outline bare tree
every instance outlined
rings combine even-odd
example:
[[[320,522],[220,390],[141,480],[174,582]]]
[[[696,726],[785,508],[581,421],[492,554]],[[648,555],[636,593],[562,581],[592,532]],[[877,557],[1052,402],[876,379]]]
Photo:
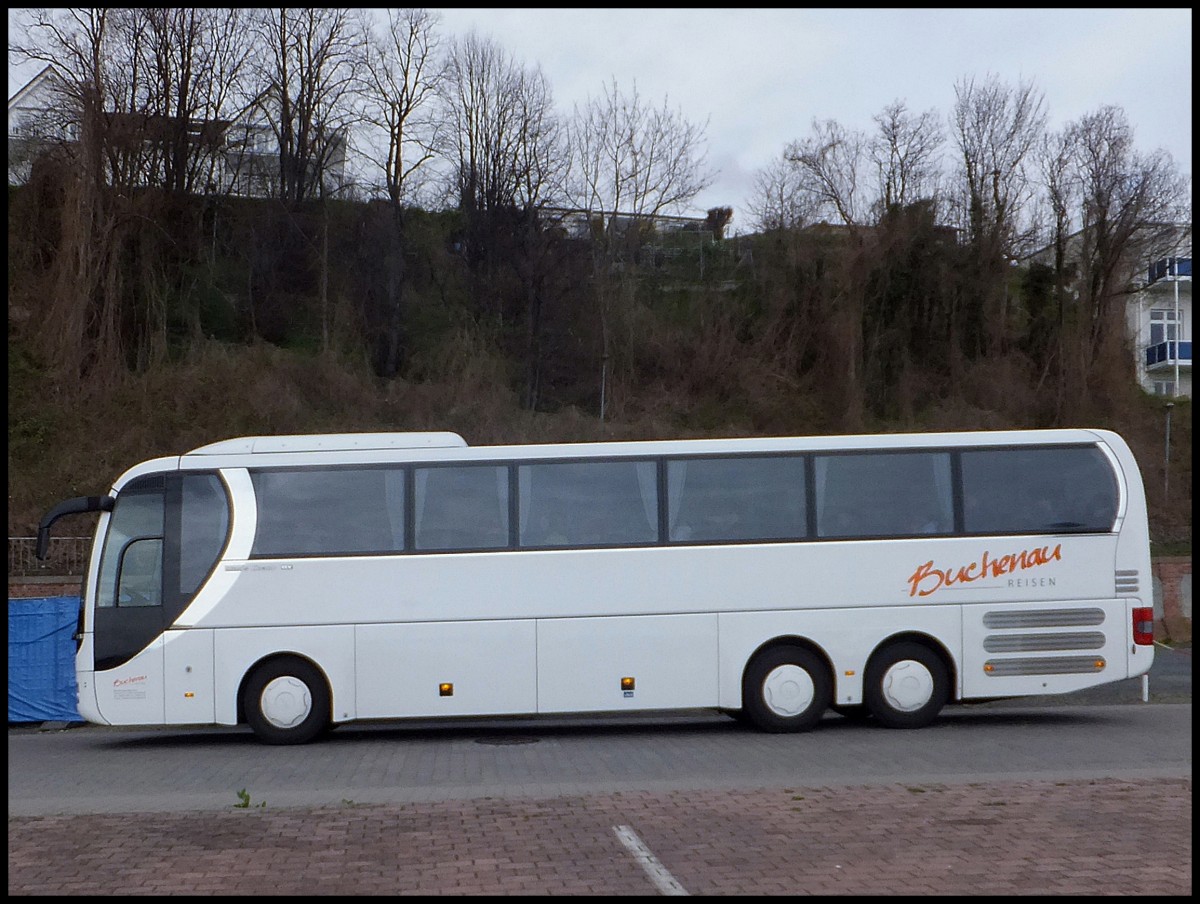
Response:
[[[540,381],[542,317],[554,246],[542,225],[541,209],[553,201],[565,162],[560,122],[554,111],[550,87],[539,67],[527,68],[491,40],[472,33],[452,43],[444,91],[448,114],[443,149],[454,170],[456,192],[466,223],[466,256],[474,282],[473,297],[481,302],[501,337],[519,336],[526,366],[523,402],[531,408],[537,403]],[[516,284],[507,287],[506,276]]]
[[[331,188],[330,179],[344,163],[347,150],[348,131],[359,115],[353,102],[366,37],[361,20],[346,8],[280,8],[257,10],[256,31],[262,53],[256,61],[260,90],[254,105],[266,119],[278,149],[276,190],[278,198],[294,202],[318,197]]]
[[[713,174],[707,169],[705,144],[707,126],[689,122],[680,111],[672,110],[666,98],[657,109],[645,103],[634,85],[629,94],[623,92],[614,79],[599,98],[589,98],[582,110],[576,109],[571,131],[573,173],[566,190],[573,205],[589,212],[624,214],[639,219],[679,210],[713,182]]]
[[[146,103],[143,124],[151,140],[146,143],[151,153],[145,181],[188,194],[219,189],[222,182],[223,151],[233,121],[243,113],[240,97],[250,54],[247,11],[237,8],[148,8],[135,11],[144,24],[143,58],[138,64],[145,72]]]
[[[866,223],[869,204],[862,199],[860,172],[864,164],[866,140],[860,132],[846,129],[834,120],[813,121],[813,136],[789,143],[785,151],[785,158],[797,167],[800,185],[822,215],[831,216],[852,228]]]
[[[955,86],[956,100],[952,116],[953,132],[958,151],[957,183],[952,198],[974,262],[961,311],[961,332],[968,357],[997,356],[1005,354],[1017,330],[1012,297],[1007,284],[1009,263],[1032,248],[1036,232],[1031,202],[1036,184],[1030,173],[1034,153],[1042,138],[1046,118],[1042,96],[1030,81],[1011,88],[991,74],[980,84],[973,78],[962,78]]]
[[[868,153],[878,172],[880,200],[884,211],[934,197],[938,193],[940,174],[939,152],[944,140],[938,115],[933,109],[916,115],[910,113],[903,101],[896,100],[873,118],[879,130],[869,143]]]
[[[1039,155],[1045,202],[1049,211],[1048,244],[1051,257],[1041,286],[1033,273],[1027,282],[1030,334],[1026,342],[1039,364],[1042,382],[1053,380],[1054,417],[1062,417],[1082,399],[1104,399],[1109,389],[1126,385],[1132,380],[1132,360],[1127,345],[1125,314],[1128,288],[1146,258],[1173,246],[1178,222],[1187,222],[1187,183],[1166,151],[1143,153],[1134,148],[1134,133],[1122,108],[1104,105],[1044,139]]]
[[[1034,184],[1027,171],[1031,155],[1041,139],[1046,119],[1043,96],[1030,81],[1013,87],[1003,84],[996,75],[990,75],[980,84],[973,78],[963,78],[955,85],[956,99],[953,114],[954,135],[960,156],[961,177],[960,188],[968,237],[985,253],[996,257],[1013,256],[1031,237],[1022,232],[1024,205],[1030,200]]]
[[[88,131],[105,166],[104,182],[124,194],[135,186],[155,186],[188,193],[215,187],[227,128],[241,111],[237,99],[249,50],[245,11],[237,9],[189,9],[133,8],[79,10],[31,11],[25,30],[29,42],[18,41],[12,49],[22,57],[50,62],[64,81],[64,104],[46,114],[60,118],[59,131],[80,134],[85,106],[95,110]]]
[[[472,32],[465,37],[454,41],[451,49],[446,86],[449,126],[446,135],[446,155],[454,164],[459,205],[464,210],[483,211],[516,206],[518,185],[515,161],[517,107],[521,81],[521,66],[497,44]]]
[[[812,221],[817,205],[801,187],[798,167],[782,155],[755,173],[753,193],[748,206],[756,227],[760,231],[768,231],[800,228]]]
[[[545,226],[541,216],[542,207],[556,199],[568,168],[569,157],[561,120],[554,110],[549,84],[538,72],[526,73],[523,90],[519,94],[519,134],[516,150],[516,161],[523,207],[517,221],[515,262],[522,293],[525,325],[523,355],[525,367],[522,403],[528,410],[537,408],[542,395],[542,374],[547,351],[545,347],[545,312],[565,263],[563,246]]]
[[[644,102],[635,85],[627,95],[613,79],[599,98],[589,98],[582,109],[576,108],[570,130],[572,170],[567,181],[566,192],[572,205],[587,212],[592,227],[594,282],[600,319],[601,345],[600,418],[606,417],[614,292],[618,287],[612,284],[612,266],[622,247],[638,245],[653,216],[682,208],[713,181],[707,166],[705,145],[707,125],[695,125],[669,106],[667,99],[657,109]],[[627,295],[632,286],[622,287]]]
[[[115,151],[108,128],[112,110],[122,94],[115,86],[114,58],[119,46],[114,23],[120,12],[104,9],[30,10],[10,50],[18,57],[54,65],[53,92],[62,105],[54,130],[70,140],[64,150],[68,162],[56,176],[64,182],[59,246],[51,267],[49,291],[33,342],[59,372],[66,387],[83,385],[82,376],[98,381],[119,372],[126,346],[121,330],[126,305],[120,280],[117,197],[113,188]]]
[[[1078,183],[1081,204],[1080,259],[1080,291],[1090,319],[1091,347],[1098,354],[1112,337],[1122,335],[1124,291],[1134,268],[1142,263],[1144,249],[1159,247],[1171,235],[1173,207],[1185,191],[1184,181],[1169,154],[1161,150],[1146,154],[1135,150],[1133,129],[1121,107],[1105,106],[1081,118],[1071,129],[1075,154],[1073,170]]]
[[[391,219],[385,256],[386,275],[377,335],[376,371],[383,377],[396,376],[401,365],[408,276],[406,258],[408,218],[407,207],[424,170],[437,158],[435,149],[438,101],[444,69],[439,53],[438,15],[421,8],[388,9],[386,23],[369,33],[360,89],[366,123],[373,128],[376,150],[373,159],[382,172]]]
[[[1046,227],[1047,244],[1053,253],[1049,266],[1052,280],[1047,299],[1036,298],[1032,292],[1025,302],[1029,323],[1025,344],[1039,370],[1039,387],[1057,370],[1060,377],[1075,366],[1067,364],[1066,329],[1071,296],[1068,291],[1070,240],[1078,219],[1078,182],[1072,172],[1072,162],[1076,154],[1074,129],[1069,127],[1044,136],[1037,153],[1037,161],[1040,172],[1043,201],[1048,211],[1049,222]],[[1065,384],[1059,379],[1056,412],[1062,412]]]
[[[442,152],[454,167],[459,205],[465,210],[484,211],[535,208],[543,204],[558,182],[563,159],[559,147],[560,127],[555,113],[549,84],[539,67],[526,68],[492,40],[471,33],[452,43],[444,91],[448,114]]]
[[[383,136],[374,162],[382,169],[387,196],[393,207],[411,200],[413,179],[436,157],[437,101],[444,73],[437,30],[441,16],[424,8],[388,9],[386,24],[371,31],[363,74],[362,90],[366,122]]]

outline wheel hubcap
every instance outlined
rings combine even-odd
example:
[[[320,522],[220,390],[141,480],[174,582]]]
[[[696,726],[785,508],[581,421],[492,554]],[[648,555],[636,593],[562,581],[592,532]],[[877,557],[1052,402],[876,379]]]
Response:
[[[904,712],[912,712],[920,709],[932,699],[934,688],[933,675],[925,665],[915,660],[903,660],[892,665],[885,673],[882,680],[882,692],[885,699],[892,708]]]
[[[806,670],[796,665],[788,664],[773,669],[764,680],[762,689],[764,702],[773,713],[785,717],[795,716],[805,711],[813,701],[815,688],[811,677]]]
[[[270,724],[278,728],[292,728],[303,722],[310,713],[312,704],[311,694],[306,684],[295,676],[283,676],[270,681],[264,689],[260,699],[262,714]]]

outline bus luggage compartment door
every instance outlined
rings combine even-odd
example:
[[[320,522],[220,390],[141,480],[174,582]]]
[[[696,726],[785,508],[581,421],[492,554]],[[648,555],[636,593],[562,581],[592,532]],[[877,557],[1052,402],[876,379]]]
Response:
[[[357,625],[355,631],[358,719],[379,718],[513,714],[536,712],[535,621],[527,620],[425,622]]]
[[[538,621],[538,709],[539,713],[699,708],[716,707],[718,698],[718,645],[717,614],[659,615],[588,618],[542,619]]]

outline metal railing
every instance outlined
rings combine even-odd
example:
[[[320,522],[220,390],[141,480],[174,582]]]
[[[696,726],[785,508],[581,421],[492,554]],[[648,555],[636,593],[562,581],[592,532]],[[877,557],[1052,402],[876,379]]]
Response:
[[[1182,365],[1190,367],[1192,362],[1192,342],[1188,340],[1170,340],[1145,347],[1145,367],[1151,368],[1161,365],[1175,364],[1176,360]]]
[[[1162,258],[1150,264],[1148,270],[1148,278],[1150,283],[1168,277],[1192,277],[1192,258],[1188,257],[1180,257]]]
[[[41,561],[35,557],[36,537],[9,537],[8,542],[8,577],[47,576],[80,577],[85,574],[92,541],[92,537],[51,537],[47,558]]]

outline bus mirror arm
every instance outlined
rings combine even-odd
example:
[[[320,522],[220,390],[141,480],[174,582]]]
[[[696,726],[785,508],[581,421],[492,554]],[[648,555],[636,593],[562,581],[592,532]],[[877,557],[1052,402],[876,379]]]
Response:
[[[35,555],[40,560],[45,560],[48,553],[51,526],[60,518],[72,514],[112,511],[115,501],[111,496],[76,497],[60,503],[48,512],[41,520],[38,528]]]

